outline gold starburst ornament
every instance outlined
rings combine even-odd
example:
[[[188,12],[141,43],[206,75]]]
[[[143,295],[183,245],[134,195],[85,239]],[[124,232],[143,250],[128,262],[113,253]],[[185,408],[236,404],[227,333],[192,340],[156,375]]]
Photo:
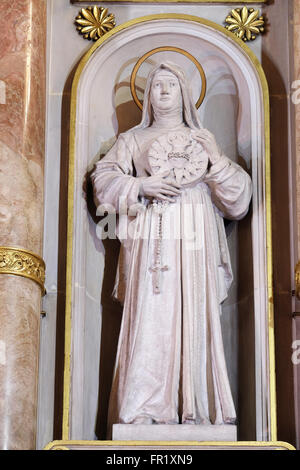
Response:
[[[233,32],[236,36],[245,41],[254,40],[260,33],[264,32],[264,26],[265,22],[263,16],[259,16],[259,10],[249,9],[246,6],[241,9],[233,9],[230,15],[227,16],[225,20],[226,25],[225,28]]]
[[[92,40],[96,41],[115,26],[115,16],[108,13],[108,9],[102,7],[94,6],[92,7],[82,8],[79,12],[78,16],[75,19],[75,23],[77,27],[78,32],[86,39]]]

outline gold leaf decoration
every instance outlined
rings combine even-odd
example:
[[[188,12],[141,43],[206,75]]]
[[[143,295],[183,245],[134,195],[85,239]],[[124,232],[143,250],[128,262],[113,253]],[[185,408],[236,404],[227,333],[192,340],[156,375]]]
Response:
[[[39,256],[35,254],[30,251],[15,247],[6,247],[0,246],[0,274],[8,274],[21,276],[29,278],[37,283],[41,288],[43,293],[45,293],[44,285],[45,279],[45,264],[43,260]]]
[[[233,32],[236,36],[245,41],[254,40],[260,33],[264,32],[264,26],[265,22],[263,16],[259,16],[259,10],[249,9],[246,6],[241,9],[235,9],[231,11],[231,14],[226,17],[225,21],[226,25],[225,28]]]
[[[78,16],[75,19],[75,24],[79,33],[86,39],[92,40],[96,41],[115,26],[115,16],[108,13],[108,9],[102,7],[94,6],[92,7],[82,8],[79,12]]]

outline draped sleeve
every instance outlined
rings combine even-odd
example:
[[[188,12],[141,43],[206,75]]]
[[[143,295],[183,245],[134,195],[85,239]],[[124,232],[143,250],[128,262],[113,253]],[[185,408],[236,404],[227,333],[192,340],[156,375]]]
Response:
[[[125,204],[127,209],[139,202],[138,199],[140,186],[143,178],[134,176],[133,154],[134,148],[134,138],[128,133],[120,134],[117,141],[106,155],[106,156],[96,163],[95,168],[91,176],[94,193],[94,199],[96,207],[100,205],[111,206],[117,213],[121,204]]]
[[[235,220],[240,220],[247,214],[252,194],[252,184],[250,176],[237,164],[225,156],[221,156],[221,158],[214,164],[210,168],[204,180],[208,185],[211,191],[212,200],[215,205],[222,213],[225,218]]]

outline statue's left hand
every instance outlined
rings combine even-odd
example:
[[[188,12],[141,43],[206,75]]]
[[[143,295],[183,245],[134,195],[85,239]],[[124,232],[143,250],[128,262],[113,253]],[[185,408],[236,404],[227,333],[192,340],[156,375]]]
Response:
[[[192,135],[194,139],[201,143],[204,148],[208,154],[211,164],[213,164],[217,162],[221,157],[221,153],[218,145],[214,136],[211,132],[206,129],[200,129],[196,131],[192,131]]]

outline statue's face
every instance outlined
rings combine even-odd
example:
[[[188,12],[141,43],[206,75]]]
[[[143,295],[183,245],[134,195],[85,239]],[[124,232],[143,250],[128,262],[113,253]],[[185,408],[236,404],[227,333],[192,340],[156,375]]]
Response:
[[[182,103],[182,97],[180,84],[176,76],[172,72],[165,70],[159,70],[154,76],[151,87],[151,91],[150,96],[151,104],[156,108],[164,110],[173,109]]]

